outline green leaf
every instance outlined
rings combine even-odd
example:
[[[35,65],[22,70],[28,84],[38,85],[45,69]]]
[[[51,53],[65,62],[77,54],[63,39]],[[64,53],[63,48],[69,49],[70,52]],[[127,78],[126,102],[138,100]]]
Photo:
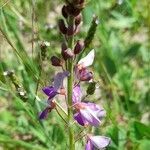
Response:
[[[135,134],[137,139],[141,139],[145,137],[148,138],[150,138],[150,127],[149,127],[146,125],[140,122],[135,121],[134,124]]]
[[[145,139],[140,141],[140,146],[139,144],[138,150],[149,150],[150,146],[150,140]]]
[[[105,56],[104,61],[105,66],[107,70],[110,75],[110,76],[114,76],[114,75],[117,71],[115,63],[113,59],[107,56]]]
[[[126,58],[127,56],[131,57],[135,56],[139,50],[139,49],[141,45],[142,44],[137,43],[133,43],[135,44],[132,44],[128,50],[126,51],[125,56]]]

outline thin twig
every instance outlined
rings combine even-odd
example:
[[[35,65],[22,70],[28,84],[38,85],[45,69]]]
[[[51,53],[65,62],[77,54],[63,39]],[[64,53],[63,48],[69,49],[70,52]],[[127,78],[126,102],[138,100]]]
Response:
[[[31,39],[32,47],[32,57],[33,59],[34,46],[34,26],[35,12],[35,4],[34,0],[32,0],[32,41]]]
[[[67,123],[67,122],[62,116],[59,112],[57,108],[57,106],[55,109],[58,114],[65,123],[66,125]]]

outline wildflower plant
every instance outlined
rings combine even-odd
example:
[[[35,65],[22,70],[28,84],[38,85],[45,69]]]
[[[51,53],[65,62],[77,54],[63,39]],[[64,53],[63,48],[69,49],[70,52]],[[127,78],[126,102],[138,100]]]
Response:
[[[95,55],[95,51],[93,48],[85,57],[81,58],[83,53],[87,49],[93,38],[95,33],[98,22],[97,18],[95,16],[92,23],[85,40],[79,40],[75,41],[75,36],[80,30],[82,20],[82,16],[81,12],[85,6],[85,0],[66,0],[65,4],[62,8],[62,12],[63,18],[58,21],[58,25],[60,32],[64,38],[64,40],[61,45],[61,57],[53,56],[51,58],[51,64],[56,67],[61,67],[62,71],[57,73],[55,76],[52,84],[45,87],[43,87],[43,91],[48,97],[47,103],[45,108],[39,115],[39,119],[43,120],[47,118],[49,114],[53,109],[57,109],[57,107],[62,108],[61,104],[58,103],[56,99],[55,99],[58,94],[64,97],[66,101],[65,101],[67,108],[67,120],[57,111],[66,124],[68,130],[68,134],[69,144],[68,143],[69,150],[75,150],[75,142],[82,138],[86,139],[85,149],[87,150],[102,149],[106,148],[110,142],[110,138],[103,136],[97,135],[93,135],[89,131],[89,127],[98,127],[101,123],[102,119],[105,117],[106,113],[103,107],[96,104],[87,99],[87,95],[92,95],[95,91],[96,81],[95,83],[93,72],[91,72],[89,67],[93,64]],[[78,134],[78,138],[76,138],[76,131],[75,125],[82,127],[84,134],[82,137],[79,132]],[[88,87],[86,91],[87,94],[84,97],[83,93],[82,82],[88,83]],[[67,80],[67,84],[64,84],[66,78]]]

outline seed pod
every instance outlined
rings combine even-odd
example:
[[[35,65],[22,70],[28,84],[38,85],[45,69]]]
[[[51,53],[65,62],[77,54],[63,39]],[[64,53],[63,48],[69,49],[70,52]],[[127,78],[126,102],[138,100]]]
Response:
[[[44,41],[40,43],[41,55],[43,62],[47,56],[47,47],[50,46],[50,43],[46,41]]]
[[[81,23],[82,17],[81,12],[79,15],[75,17],[75,25],[77,26]]]
[[[63,19],[59,19],[58,23],[59,29],[62,34],[66,34],[67,32],[67,27],[66,27]]]
[[[98,25],[99,24],[99,20],[98,20],[97,16],[93,16],[93,19],[90,27],[88,31],[87,35],[85,39],[85,47],[89,47],[89,46],[93,39]]]
[[[96,87],[96,82],[92,82],[90,83],[89,84],[89,85],[86,91],[88,95],[93,95],[95,91]]]
[[[58,57],[54,56],[52,56],[51,59],[51,64],[54,66],[62,66],[62,62]]]
[[[67,6],[66,8],[65,4],[62,8],[62,14],[64,18],[68,18]]]
[[[8,76],[15,87],[16,89],[16,91],[21,100],[24,100],[22,101],[26,102],[28,98],[27,93],[24,88],[23,88],[18,80],[17,76],[14,74],[14,71],[5,71],[4,74],[6,76]]]
[[[84,41],[80,40],[78,40],[74,48],[74,54],[78,54],[83,50],[84,46]]]
[[[72,49],[67,48],[69,49],[65,49],[67,50],[62,51],[62,55],[64,59],[65,60],[66,60],[73,57],[74,55],[74,53],[70,50]]]

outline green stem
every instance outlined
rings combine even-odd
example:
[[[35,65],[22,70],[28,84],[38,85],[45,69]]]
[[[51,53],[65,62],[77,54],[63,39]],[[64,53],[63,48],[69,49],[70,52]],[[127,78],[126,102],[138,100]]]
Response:
[[[68,95],[68,122],[69,126],[68,124],[69,140],[69,150],[75,150],[75,146],[74,133],[73,127],[71,125],[73,121],[73,110],[71,106],[72,106],[72,99],[73,83],[73,59],[69,59],[68,62],[68,68],[67,68],[70,73],[70,76],[68,77],[68,81],[67,85],[68,84],[67,88],[69,89],[67,89]],[[75,37],[71,36],[70,36],[68,40],[68,47],[72,49],[73,47],[73,38]],[[74,24],[74,19],[75,18],[71,17],[70,16],[68,24],[70,25]]]

